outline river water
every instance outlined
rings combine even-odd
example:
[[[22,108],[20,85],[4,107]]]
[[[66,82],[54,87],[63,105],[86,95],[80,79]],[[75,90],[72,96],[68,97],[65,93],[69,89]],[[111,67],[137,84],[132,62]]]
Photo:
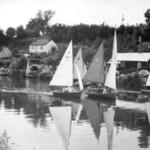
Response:
[[[95,101],[88,99],[81,100],[79,99],[71,100],[73,99],[65,100],[42,94],[26,93],[15,93],[7,92],[7,90],[22,90],[37,91],[48,91],[48,81],[29,80],[19,77],[9,78],[11,77],[0,77],[0,89],[6,89],[6,92],[0,92],[0,134],[2,134],[5,130],[10,138],[8,143],[12,150],[101,150],[141,150],[150,149],[150,103],[149,96],[133,94],[120,94],[117,98],[115,102],[108,102],[103,100]]]

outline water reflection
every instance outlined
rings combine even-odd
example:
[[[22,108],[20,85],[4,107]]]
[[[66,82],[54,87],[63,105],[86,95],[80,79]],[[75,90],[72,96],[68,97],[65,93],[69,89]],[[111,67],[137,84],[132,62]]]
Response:
[[[128,100],[130,99],[124,100],[116,100],[116,107],[117,105],[115,121],[117,126],[122,128],[123,131],[124,129],[125,128],[126,128],[137,134],[137,131],[139,131],[137,136],[138,140],[138,146],[141,148],[149,148],[150,144],[150,131],[149,116],[150,107],[149,96],[139,95],[135,95],[140,98],[132,100]]]
[[[78,99],[71,100],[66,100],[58,98],[51,97],[46,95],[26,94],[19,94],[3,92],[4,93],[0,93],[0,133],[6,129],[11,137],[12,141],[21,146],[17,149],[24,150],[31,150],[35,149],[42,150],[47,150],[51,149],[56,150],[76,150],[80,149],[85,150],[97,150],[101,149],[106,150],[121,150],[124,146],[124,150],[150,149],[150,103],[149,96],[141,95],[119,95],[115,102],[108,102],[104,100],[92,101],[94,100],[86,99],[82,100]]]
[[[71,133],[77,122],[79,120],[80,114],[82,110],[82,105],[78,103],[75,103],[67,101],[63,101],[62,106],[50,106],[49,109],[52,116],[52,118],[53,118],[57,128],[59,134],[61,138],[65,149],[68,150],[69,148],[69,144]],[[75,120],[73,124],[72,122],[72,118],[73,119]]]
[[[98,140],[98,143],[100,143],[100,132],[102,124],[102,123],[106,123],[105,124],[107,131],[107,136],[108,150],[112,150],[113,133],[114,122],[115,108],[113,104],[114,103],[105,102],[101,100],[97,101],[85,100],[83,101],[83,105],[85,109],[87,115],[90,122],[91,126],[92,127],[97,140]]]
[[[36,127],[38,125],[43,126],[47,126],[46,116],[49,112],[47,104],[50,102],[47,102],[46,104],[45,99],[43,103],[42,97],[36,95],[36,96],[24,94],[17,94],[5,93],[1,93],[0,96],[0,103],[3,103],[3,106],[6,111],[15,111],[15,113],[19,115],[21,113],[25,114],[29,121]],[[49,98],[48,96],[47,98]]]
[[[20,76],[16,74],[15,76],[11,78],[6,76],[4,76],[0,77],[0,88],[5,89],[9,89],[10,91],[10,89],[14,90],[15,89],[20,89],[18,90],[22,89],[22,90],[24,89],[32,91],[47,91],[49,90],[49,86],[48,85],[49,81],[46,80],[42,81],[41,81],[37,79],[27,79],[22,76]]]

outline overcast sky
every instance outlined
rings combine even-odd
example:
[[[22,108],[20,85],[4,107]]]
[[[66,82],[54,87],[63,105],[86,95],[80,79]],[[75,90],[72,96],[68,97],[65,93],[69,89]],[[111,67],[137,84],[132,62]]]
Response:
[[[121,23],[122,17],[123,14],[125,19],[123,24],[128,24],[130,25],[138,23],[144,23],[145,19],[144,14],[149,7],[150,9],[150,0],[0,0],[0,28],[4,30],[5,30],[9,27],[13,27],[15,28],[21,25],[26,25],[30,19],[35,17],[39,9],[44,11],[49,9],[55,11],[55,15],[51,21],[52,24],[57,23],[61,23],[69,25],[77,24],[81,23],[90,24],[100,24],[104,22],[106,24],[113,26],[117,25],[118,27]]]

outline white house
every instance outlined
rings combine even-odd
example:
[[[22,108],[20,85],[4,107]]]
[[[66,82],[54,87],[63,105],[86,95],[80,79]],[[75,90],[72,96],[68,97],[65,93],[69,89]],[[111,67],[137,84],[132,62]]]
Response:
[[[57,50],[58,48],[58,47],[54,41],[53,40],[49,41],[48,39],[39,39],[35,41],[30,44],[29,48],[29,52],[32,53],[36,53],[41,54],[39,53],[44,53],[49,54],[47,53],[52,53],[53,50]]]
[[[117,53],[117,61],[123,61],[138,62],[148,62],[150,59],[150,53],[146,53],[142,52],[144,53]]]
[[[125,68],[129,68],[131,67],[132,69],[133,65],[135,68],[135,66],[140,69],[141,67],[142,69],[142,66],[146,68],[149,68],[150,70],[150,53],[142,52],[144,53],[117,53],[116,57],[117,63],[120,67]],[[111,58],[107,63],[108,65],[111,61]]]

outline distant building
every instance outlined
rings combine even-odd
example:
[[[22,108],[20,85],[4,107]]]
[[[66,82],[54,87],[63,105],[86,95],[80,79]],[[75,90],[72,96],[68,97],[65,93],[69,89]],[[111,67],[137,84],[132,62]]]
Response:
[[[8,47],[2,47],[2,50],[0,52],[0,59],[4,59],[9,58],[12,56],[12,53]]]
[[[50,40],[46,39],[42,38],[43,39],[39,39],[31,43],[29,47],[29,52],[32,53],[38,53],[36,54],[47,53],[45,54],[51,53],[56,50],[58,49],[58,47],[56,43],[52,40],[48,41]]]
[[[150,42],[143,42],[143,46],[146,46],[150,51]]]
[[[144,53],[145,52],[141,53],[118,53],[117,56],[117,63],[118,61],[120,65],[119,66],[120,68],[124,68],[125,70],[125,68],[129,69],[133,68],[138,69],[149,69],[150,71],[150,53],[146,52],[148,53]]]

